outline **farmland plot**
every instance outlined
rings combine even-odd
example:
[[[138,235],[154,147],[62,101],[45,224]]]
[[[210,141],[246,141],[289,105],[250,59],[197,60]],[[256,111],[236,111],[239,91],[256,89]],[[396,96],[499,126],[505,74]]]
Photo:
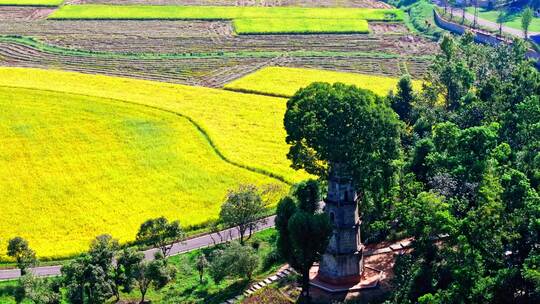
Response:
[[[424,54],[433,54],[436,48],[434,43],[408,34],[402,24],[371,23],[372,35],[265,35],[235,36],[229,22],[181,21],[67,21],[35,20],[43,12],[30,9],[0,7],[0,35],[9,36],[18,35],[33,37],[53,48],[58,46],[60,50],[53,51],[32,45],[3,41],[0,50],[0,64],[11,66],[40,67],[116,75],[180,83],[218,87],[234,79],[252,72],[266,65],[319,68],[335,70],[399,76],[406,71],[419,78],[428,64]],[[74,55],[61,49],[81,50],[83,54]],[[213,53],[212,57],[199,56],[199,53]],[[112,53],[105,56],[97,56],[96,52]],[[161,58],[162,54],[172,57]]]
[[[57,6],[61,4],[65,0],[0,0],[0,5],[17,6]]]
[[[395,9],[350,8],[330,7],[323,8],[317,7],[270,7],[238,6],[177,6],[155,5],[66,5],[50,14],[47,18],[55,20],[187,20],[232,20],[236,34],[244,34],[295,33],[299,34],[322,33],[369,33],[367,21],[391,21],[395,22],[403,20],[403,11]]]
[[[395,90],[398,80],[397,78],[360,74],[346,73],[309,69],[288,68],[274,67],[268,67],[227,84],[225,88],[230,90],[283,97],[291,97],[298,90],[314,82],[327,82],[331,83],[340,82],[347,84],[355,85],[361,88],[370,90],[377,94],[384,96],[391,90]],[[413,81],[413,85],[416,89],[420,89],[421,85],[421,81]]]
[[[187,20],[221,20],[244,19],[357,19],[372,21],[403,21],[403,12],[397,9],[346,8],[335,7],[319,8],[285,7],[217,6],[165,6],[143,5],[66,5],[57,10],[47,18],[52,19],[89,19],[108,20],[123,19],[128,20],[133,19],[138,20],[142,19]]]
[[[89,241],[98,234],[108,233],[124,242],[133,239],[140,224],[148,218],[160,216],[181,220],[183,225],[199,224],[216,217],[227,190],[241,183],[281,184],[276,180],[229,164],[220,159],[201,133],[186,119],[170,113],[102,98],[30,89],[0,87],[1,124],[0,133],[1,160],[0,174],[5,177],[0,184],[0,197],[5,207],[1,209],[0,236],[2,248],[9,238],[18,235],[25,237],[41,257],[65,256],[77,253],[87,248]]]
[[[33,37],[53,45],[75,49],[124,53],[157,53],[164,54],[210,52],[279,51],[286,52],[307,50],[316,51],[376,52],[406,56],[419,56],[433,54],[436,48],[435,44],[419,37],[409,35],[403,25],[379,23],[371,24],[373,35],[264,35],[234,36],[230,22],[176,21],[54,21],[47,20],[20,22],[11,22],[9,16],[2,17],[2,11],[0,7],[0,35],[20,35]]]
[[[1,134],[3,151],[3,176],[13,177],[0,184],[2,200],[18,206],[5,215],[12,219],[0,229],[2,239],[18,234],[29,238],[41,255],[70,254],[85,247],[88,240],[100,233],[109,232],[125,241],[133,238],[137,225],[150,216],[166,215],[171,218],[180,218],[184,225],[198,224],[216,216],[226,190],[242,182],[283,184],[279,179],[298,181],[308,175],[292,170],[285,156],[288,149],[282,122],[285,106],[285,99],[243,94],[204,88],[83,74],[29,69],[0,68],[0,89],[3,105]],[[40,218],[30,226],[21,219],[25,207],[36,214],[56,214]],[[77,220],[73,223],[62,223],[69,216]],[[52,227],[57,227],[49,237],[46,231]],[[202,135],[193,124],[206,132]]]
[[[397,57],[390,58],[373,56],[369,54],[312,54],[308,53],[295,56],[280,56],[276,54],[269,57],[215,57],[155,58],[75,56],[44,51],[37,48],[18,43],[0,41],[0,65],[9,66],[49,68],[145,79],[214,87],[219,87],[228,82],[253,72],[262,67],[269,65],[314,68],[383,75],[398,76],[407,73],[419,78],[426,70],[428,58],[414,58],[404,59]]]

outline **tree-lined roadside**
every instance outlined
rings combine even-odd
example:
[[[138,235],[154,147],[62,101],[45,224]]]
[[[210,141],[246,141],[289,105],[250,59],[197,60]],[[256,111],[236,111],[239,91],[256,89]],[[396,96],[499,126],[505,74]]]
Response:
[[[511,35],[520,38],[524,38],[524,34],[523,30],[510,27],[503,24],[502,26],[496,22],[491,21],[477,16],[476,19],[476,23],[478,27],[489,28],[495,30],[499,30],[499,27],[503,33]],[[463,8],[459,8],[455,7],[453,13],[454,17],[452,21],[458,22],[462,20],[463,16],[467,22],[474,23],[475,21],[475,16],[467,11],[463,12]],[[433,3],[442,9],[444,9],[444,5],[443,1],[434,0]],[[540,32],[536,32],[528,31],[528,36],[540,35]]]
[[[169,256],[176,255],[217,244],[223,243],[229,240],[238,239],[240,235],[237,227],[233,227],[216,232],[206,234],[180,242],[174,243],[170,249]],[[60,272],[62,265],[54,265],[50,266],[34,267],[28,270],[37,277],[57,276],[61,274]],[[21,275],[20,269],[7,269],[5,270],[0,270],[0,280],[10,280],[19,278]],[[275,216],[273,215],[263,219],[262,224],[257,227],[255,231],[259,231],[274,227]],[[161,250],[158,248],[153,248],[143,251],[146,260],[152,260],[156,252]]]

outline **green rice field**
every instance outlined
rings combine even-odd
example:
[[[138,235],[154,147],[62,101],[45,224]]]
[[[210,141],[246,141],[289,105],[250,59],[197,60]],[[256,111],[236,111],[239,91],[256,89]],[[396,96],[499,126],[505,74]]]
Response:
[[[140,5],[124,5],[120,6],[110,5],[66,5],[50,15],[49,19],[161,19],[182,20],[221,20],[244,19],[294,19],[298,18],[305,19],[360,19],[370,21],[403,21],[403,12],[396,9],[343,8],[314,8],[292,7],[259,7],[211,6],[162,6]]]
[[[63,3],[65,1],[63,0],[0,0],[0,6],[6,5],[7,6],[57,6]]]
[[[354,19],[273,19],[265,19],[263,23],[258,19],[235,19],[233,22],[234,29],[237,34],[287,34],[285,33],[296,34],[325,33],[368,33],[369,31],[368,23],[366,20]]]

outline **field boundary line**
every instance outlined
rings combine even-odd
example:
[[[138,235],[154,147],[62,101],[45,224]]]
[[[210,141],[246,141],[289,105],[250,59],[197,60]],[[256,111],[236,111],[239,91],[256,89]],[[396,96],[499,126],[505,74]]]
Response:
[[[214,152],[225,162],[242,169],[269,177],[289,185],[293,185],[293,182],[278,174],[269,171],[265,169],[259,168],[253,166],[245,165],[230,159],[221,152],[219,148],[204,127],[192,118],[184,114],[172,110],[164,109],[159,107],[127,100],[115,98],[98,96],[87,94],[75,93],[57,90],[45,89],[41,89],[23,86],[18,86],[0,85],[0,87],[18,89],[23,89],[46,92],[59,93],[77,96],[91,97],[124,103],[156,110],[161,111],[181,117],[189,121],[200,133],[206,140]]]

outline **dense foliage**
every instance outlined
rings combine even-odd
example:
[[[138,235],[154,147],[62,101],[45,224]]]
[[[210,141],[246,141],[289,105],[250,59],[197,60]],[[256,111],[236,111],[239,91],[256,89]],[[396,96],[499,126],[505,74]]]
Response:
[[[299,91],[288,101],[284,121],[287,132],[286,142],[292,146],[287,156],[291,160],[293,169],[301,169],[325,179],[334,165],[342,164],[353,178],[355,185],[363,198],[364,229],[367,235],[375,235],[373,228],[378,226],[382,218],[380,210],[386,209],[388,195],[396,181],[396,175],[399,170],[401,153],[400,141],[401,123],[385,98],[380,97],[370,91],[339,83],[331,85],[327,83],[314,83]]]
[[[345,164],[362,198],[361,211],[365,239],[369,241],[403,235],[414,237],[412,254],[399,257],[395,267],[395,289],[388,303],[537,303],[540,299],[539,244],[540,212],[540,78],[537,70],[526,57],[527,50],[523,41],[516,41],[511,45],[488,47],[473,43],[473,35],[468,33],[459,39],[444,36],[440,44],[441,51],[435,58],[420,92],[414,92],[410,77],[405,76],[399,81],[397,91],[384,100],[364,90],[341,84],[315,83],[299,91],[289,100],[285,120],[288,142],[291,146],[289,154],[293,168],[301,169],[325,179],[333,163]],[[278,204],[276,225],[280,235],[278,246],[291,263],[297,263],[290,253],[295,245],[292,231],[296,214],[302,213],[292,198],[286,198]]]
[[[422,92],[412,95],[402,90],[393,99],[399,102],[397,109],[410,109],[410,115],[400,115],[408,126],[402,140],[405,152],[405,163],[399,184],[395,189],[395,203],[388,216],[397,230],[402,229],[415,238],[413,254],[399,258],[396,267],[396,288],[391,303],[538,303],[540,292],[538,264],[539,259],[540,201],[538,194],[540,178],[540,80],[538,72],[525,57],[526,49],[522,41],[516,41],[512,46],[486,47],[473,43],[471,34],[459,38],[444,37],[441,43],[441,53],[435,59]],[[404,99],[410,101],[410,107],[402,105]]]
[[[321,197],[321,186],[316,180],[309,180],[294,186],[291,196],[284,197],[278,204],[276,216],[276,229],[278,232],[278,238],[276,244],[279,254],[295,269],[301,274],[302,294],[300,302],[310,302],[309,285],[309,272],[314,263],[320,261],[322,255],[326,249],[331,236],[332,230],[331,222],[326,214],[321,212],[319,205]]]

